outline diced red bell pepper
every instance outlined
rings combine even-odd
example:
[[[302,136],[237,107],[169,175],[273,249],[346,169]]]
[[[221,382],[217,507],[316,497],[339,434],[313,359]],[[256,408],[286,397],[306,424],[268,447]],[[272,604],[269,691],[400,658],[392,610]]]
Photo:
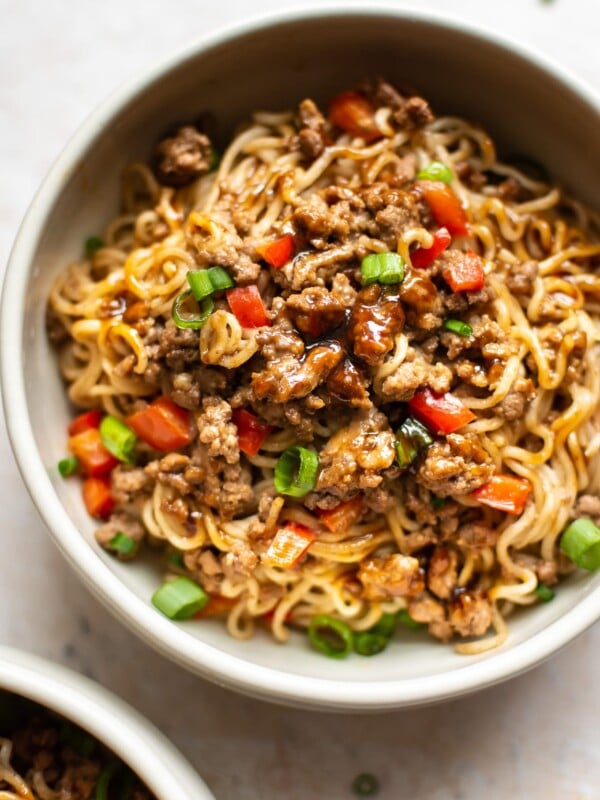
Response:
[[[160,396],[144,409],[135,413],[127,418],[126,422],[134,431],[138,437],[155,449],[164,452],[180,449],[190,444],[194,436],[194,426],[190,413],[179,406],[169,396]]]
[[[103,413],[99,410],[91,410],[81,414],[71,421],[68,427],[69,436],[74,436],[90,428],[99,428]]]
[[[263,562],[271,566],[287,569],[294,567],[301,559],[317,537],[315,532],[299,524],[288,522],[283,527],[279,528],[268,549],[262,558]]]
[[[442,271],[442,276],[453,292],[468,291],[478,291],[484,287],[485,283],[485,276],[483,262],[481,258],[471,250],[468,250],[461,259],[457,259],[448,264]]]
[[[257,247],[257,253],[268,263],[275,268],[279,268],[283,266],[289,261],[293,254],[295,249],[294,237],[290,234],[286,234],[278,239],[261,246]]]
[[[439,225],[447,228],[452,236],[468,235],[468,221],[465,209],[457,196],[448,185],[440,181],[421,180],[416,183],[430,207],[434,217]]]
[[[341,503],[331,509],[317,511],[319,518],[328,529],[335,533],[340,533],[348,530],[361,516],[363,509],[363,500],[362,496],[357,496]]]
[[[245,409],[234,409],[232,413],[232,420],[236,426],[238,431],[238,439],[240,450],[247,455],[252,456],[256,456],[264,441],[272,430],[272,427],[261,422],[258,417]]]
[[[450,434],[476,418],[475,414],[462,403],[460,399],[448,392],[440,395],[427,388],[424,390],[416,393],[410,401],[409,406],[414,415],[431,430],[438,434]]]
[[[505,474],[496,474],[485,484],[471,493],[480,503],[509,514],[520,515],[523,511],[532,490],[531,484],[529,480]]]
[[[68,439],[68,448],[78,459],[84,472],[91,477],[105,476],[119,463],[118,459],[107,450],[102,442],[100,433],[97,428],[88,428]]]
[[[434,240],[431,248],[417,248],[410,256],[411,262],[413,267],[421,269],[430,266],[436,258],[440,255],[447,249],[451,242],[452,238],[447,228],[440,228],[433,235]]]
[[[115,506],[115,501],[111,493],[110,481],[106,478],[102,477],[89,477],[83,481],[82,489],[83,499],[87,510],[90,516],[97,518],[104,519],[108,517]]]
[[[329,103],[329,119],[333,125],[354,136],[360,136],[368,142],[382,135],[375,123],[375,110],[371,103],[365,96],[353,91],[346,91],[334,97]]]
[[[241,326],[245,328],[255,328],[271,324],[266,312],[262,298],[256,285],[232,288],[226,292],[228,302],[232,312],[236,317]]]
[[[226,597],[222,595],[217,594],[215,595],[210,595],[208,603],[199,611],[194,616],[194,618],[198,619],[217,616],[229,612],[236,604],[239,598]]]

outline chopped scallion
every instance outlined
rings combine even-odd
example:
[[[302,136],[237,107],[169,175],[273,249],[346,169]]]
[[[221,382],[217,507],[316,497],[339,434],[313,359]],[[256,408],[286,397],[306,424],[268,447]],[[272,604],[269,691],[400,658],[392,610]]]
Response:
[[[406,609],[402,609],[396,613],[397,619],[406,627],[410,629],[415,631],[423,629],[425,627],[423,623],[418,622],[411,617],[409,613]]]
[[[403,259],[398,253],[388,252],[381,253],[372,253],[363,258],[361,263],[362,285],[367,286],[374,283],[387,284],[399,284],[404,280],[405,272],[405,265]]]
[[[188,282],[192,293],[196,300],[200,301],[210,296],[216,291],[234,287],[234,282],[228,272],[223,268],[218,266],[207,269],[189,271],[187,275]]]
[[[102,442],[105,448],[117,458],[121,461],[130,464],[134,462],[134,451],[137,440],[137,438],[133,430],[116,418],[110,415],[106,415],[101,421],[99,429]]]
[[[452,170],[445,164],[439,161],[432,161],[416,175],[419,180],[440,181],[449,185],[453,180],[454,176]]]
[[[538,583],[537,587],[534,590],[534,594],[536,594],[538,598],[544,602],[548,602],[554,599],[555,593],[553,590],[543,583]]]
[[[111,761],[102,771],[99,775],[94,794],[94,800],[108,800],[109,795],[108,793],[109,785],[116,770],[119,765],[117,761]]]
[[[91,735],[72,724],[68,720],[63,720],[60,725],[58,735],[60,742],[69,747],[80,756],[88,758],[93,754],[96,749],[96,741]]]
[[[439,497],[432,494],[431,497],[431,505],[434,510],[439,510],[445,506],[446,502],[446,498]]]
[[[184,562],[183,553],[175,552],[170,555],[168,560],[170,564],[180,569],[184,569]]]
[[[137,550],[137,543],[134,539],[119,530],[108,543],[108,547],[115,552],[126,557],[131,555]]]
[[[398,430],[396,436],[396,450],[398,463],[401,468],[405,469],[415,460],[420,452],[427,447],[432,444],[433,440],[428,430],[417,420],[412,416],[407,417]]]
[[[155,592],[151,599],[152,604],[167,617],[174,620],[186,620],[191,618],[207,604],[209,597],[200,586],[187,577],[181,576],[165,583]]]
[[[308,636],[311,643],[315,648],[330,658],[346,658],[351,651],[353,644],[353,633],[347,624],[330,616],[321,614],[312,617],[308,630]]]
[[[353,642],[353,646],[356,653],[363,656],[370,656],[378,654],[384,650],[389,642],[389,637],[384,635],[368,631],[354,633]]]
[[[374,775],[367,773],[362,773],[355,778],[352,784],[352,790],[355,795],[359,797],[372,797],[378,794],[379,790],[379,783],[377,779]]]
[[[104,242],[100,237],[94,235],[89,237],[85,241],[84,245],[85,255],[89,258],[99,249],[103,246]]]
[[[471,325],[460,320],[448,318],[443,323],[443,327],[447,330],[464,337],[468,337],[472,335],[473,329]]]
[[[79,467],[79,460],[74,456],[70,456],[59,461],[57,467],[59,473],[61,477],[65,478],[71,475],[77,471]]]
[[[279,458],[275,467],[274,478],[274,484],[278,493],[294,497],[303,497],[315,488],[319,466],[319,457],[317,453],[300,446],[293,446],[284,451]]]
[[[213,147],[211,149],[211,155],[210,159],[209,172],[215,171],[220,165],[221,159],[219,152]]]
[[[369,629],[369,632],[379,634],[391,638],[395,632],[396,626],[396,615],[384,612],[376,624]]]
[[[580,518],[571,523],[562,534],[560,545],[561,549],[573,563],[582,568],[592,571],[600,568],[600,529],[589,518]]]
[[[193,298],[192,290],[187,290],[176,297],[173,303],[172,310],[172,317],[177,327],[184,329],[186,328],[197,329],[201,328],[206,322],[214,309],[214,302],[211,297],[207,297],[201,302],[200,313],[193,315],[185,315],[183,311],[182,307],[191,296]]]

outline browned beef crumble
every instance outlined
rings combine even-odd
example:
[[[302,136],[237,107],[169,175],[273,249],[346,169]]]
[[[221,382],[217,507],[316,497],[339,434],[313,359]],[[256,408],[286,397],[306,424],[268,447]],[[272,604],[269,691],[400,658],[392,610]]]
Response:
[[[208,137],[191,125],[186,125],[179,128],[174,135],[161,141],[157,147],[155,155],[156,173],[160,182],[168,186],[181,187],[191,182],[210,170],[212,155],[212,146]]]

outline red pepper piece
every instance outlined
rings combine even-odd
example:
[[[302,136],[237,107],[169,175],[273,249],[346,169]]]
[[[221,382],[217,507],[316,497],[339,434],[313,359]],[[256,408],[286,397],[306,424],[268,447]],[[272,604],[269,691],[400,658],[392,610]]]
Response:
[[[472,492],[472,496],[476,498],[482,504],[509,514],[520,515],[523,511],[526,503],[532,491],[532,487],[529,480],[505,474],[497,474],[492,477],[489,482]]]
[[[161,451],[170,451],[179,449],[186,446],[192,441],[194,434],[194,427],[190,413],[176,404],[172,399],[166,396],[161,396],[155,400],[146,408],[128,417],[126,422],[134,431],[138,437],[155,449]]]
[[[449,246],[452,240],[450,233],[446,228],[441,228],[434,233],[434,240],[433,245],[429,248],[418,248],[410,254],[411,263],[414,268],[422,269],[431,265],[435,259],[445,251]]]
[[[232,413],[232,419],[238,430],[238,439],[240,450],[250,456],[256,456],[264,441],[272,430],[272,427],[261,422],[258,417],[245,409],[234,409]]]
[[[450,434],[476,418],[475,414],[462,403],[460,399],[448,392],[441,395],[435,393],[428,388],[415,394],[408,405],[417,418],[436,434]]]
[[[241,287],[230,289],[226,292],[228,302],[232,312],[236,317],[241,326],[247,328],[256,328],[271,324],[266,312],[262,298],[256,285]]]

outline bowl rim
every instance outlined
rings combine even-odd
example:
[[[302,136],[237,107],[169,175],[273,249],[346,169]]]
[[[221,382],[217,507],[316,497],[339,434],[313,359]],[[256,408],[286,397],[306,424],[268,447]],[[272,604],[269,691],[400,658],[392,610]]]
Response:
[[[115,695],[88,678],[65,667],[18,649],[0,646],[0,690],[6,690],[30,699],[70,720],[102,742],[129,766],[159,798],[179,797],[191,800],[215,800],[214,796],[190,764],[166,736],[137,711]]]
[[[491,686],[533,667],[580,634],[600,617],[600,585],[591,591],[560,618],[525,641],[443,674],[378,682],[344,681],[305,676],[251,663],[188,635],[183,627],[164,618],[118,578],[100,558],[89,558],[89,547],[60,502],[37,450],[27,408],[21,347],[12,346],[16,331],[21,342],[23,334],[23,308],[29,269],[46,220],[66,180],[84,152],[116,114],[161,77],[186,63],[200,52],[265,29],[312,20],[334,18],[389,19],[428,24],[444,31],[460,33],[525,61],[547,74],[600,114],[600,97],[586,82],[530,47],[478,25],[429,11],[403,9],[379,4],[369,9],[351,4],[343,6],[327,5],[260,14],[193,40],[146,67],[106,98],[76,130],[42,182],[20,226],[6,269],[0,309],[0,378],[8,432],[15,457],[27,489],[56,544],[90,590],[117,618],[169,659],[214,682],[253,696],[290,705],[336,710],[362,710],[389,709],[435,702]]]

